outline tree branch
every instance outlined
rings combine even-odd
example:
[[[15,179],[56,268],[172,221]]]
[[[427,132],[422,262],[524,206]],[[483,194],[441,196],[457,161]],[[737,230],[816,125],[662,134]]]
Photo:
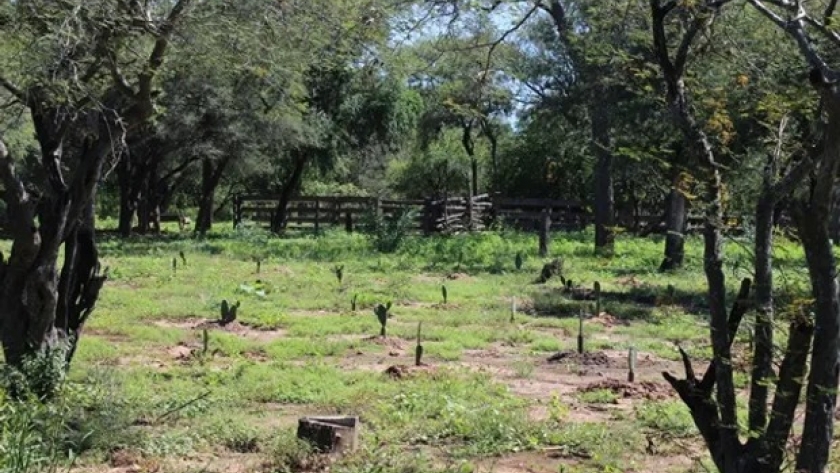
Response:
[[[0,74],[0,85],[21,102],[26,103],[26,95],[21,89],[6,78]]]

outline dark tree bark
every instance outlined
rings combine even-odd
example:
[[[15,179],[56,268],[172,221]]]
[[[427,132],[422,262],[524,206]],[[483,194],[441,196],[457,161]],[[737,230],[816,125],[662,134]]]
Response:
[[[807,361],[808,346],[813,336],[813,350],[806,402],[806,416],[801,445],[796,461],[796,472],[823,473],[833,437],[833,419],[840,366],[840,304],[834,259],[828,235],[828,218],[835,179],[840,165],[840,135],[834,132],[840,127],[840,91],[817,70],[811,77],[822,94],[823,109],[828,118],[810,192],[793,210],[805,252],[815,301],[813,326],[807,318],[798,318],[792,324],[787,348],[779,373],[773,407],[765,430],[767,392],[761,388],[751,391],[750,424],[754,431],[745,446],[737,436],[737,417],[730,348],[738,325],[724,315],[725,280],[722,270],[720,225],[722,220],[720,167],[716,162],[710,142],[695,120],[687,99],[683,77],[685,61],[696,36],[710,24],[722,3],[705,3],[706,15],[694,14],[685,30],[674,60],[670,59],[664,21],[670,12],[681,7],[674,1],[651,0],[655,49],[668,89],[668,104],[692,152],[698,157],[706,179],[708,210],[705,233],[704,266],[709,286],[709,301],[711,316],[711,335],[714,359],[702,382],[697,383],[687,356],[683,353],[687,379],[679,380],[668,374],[664,375],[691,410],[696,424],[706,440],[707,447],[718,470],[723,473],[777,473],[781,470],[785,447],[792,427]],[[759,307],[757,353],[753,374],[760,379],[770,371],[767,362],[772,333],[768,333],[772,312],[771,234],[773,209],[778,200],[800,183],[810,164],[806,158],[778,184],[769,185],[766,178],[762,197],[756,212],[758,226],[756,274],[760,285],[757,302],[765,307]],[[802,23],[778,21],[787,32],[796,32]],[[800,44],[808,44],[808,39],[803,35],[797,38]],[[711,397],[715,385],[717,396],[713,403]]]
[[[678,269],[682,267],[684,260],[684,247],[686,222],[687,218],[686,200],[684,195],[680,189],[681,177],[677,176],[674,180],[672,187],[666,199],[665,226],[666,237],[665,242],[664,258],[659,269],[661,271],[669,271]]]
[[[612,169],[612,160],[613,162],[609,112],[602,97],[596,99],[592,112],[591,130],[592,136],[591,147],[596,159],[594,175],[594,185],[595,250],[600,254],[607,255],[613,254],[615,236],[613,228],[615,224],[614,219],[614,195]]]
[[[796,471],[822,472],[826,467],[832,442],[838,383],[840,382],[840,296],[838,289],[836,265],[830,239],[829,224],[836,178],[840,165],[840,136],[837,132],[840,127],[840,92],[834,84],[821,79],[815,85],[821,95],[826,117],[824,136],[809,195],[800,202],[794,204],[792,211],[804,249],[815,302],[815,326],[810,371],[806,396],[806,412],[800,449],[796,459]]]
[[[462,144],[470,160],[471,168],[471,195],[478,195],[478,163],[475,154],[475,144],[472,136],[473,120],[465,120],[462,124]]]
[[[490,144],[490,157],[492,169],[492,179],[493,185],[498,185],[499,174],[498,161],[498,137],[496,131],[493,127],[493,124],[486,118],[481,120],[482,132],[488,140]],[[477,195],[477,189],[474,189],[473,195]],[[474,187],[478,188],[476,182]]]
[[[199,204],[199,211],[195,227],[195,232],[200,235],[205,235],[212,227],[214,212],[214,199],[216,190],[221,180],[223,174],[231,160],[231,156],[227,155],[214,165],[213,160],[206,158],[202,160],[202,175],[201,194]]]
[[[0,336],[6,363],[12,368],[21,369],[28,358],[53,349],[60,349],[65,355],[65,370],[72,357],[85,321],[90,315],[106,277],[100,274],[93,219],[93,201],[105,162],[125,136],[118,133],[132,133],[150,117],[154,110],[153,80],[161,66],[176,25],[185,12],[192,0],[177,0],[167,16],[156,25],[153,48],[141,72],[132,84],[123,76],[108,45],[92,45],[97,54],[90,69],[81,77],[73,71],[66,71],[67,64],[77,64],[73,59],[62,58],[51,74],[61,79],[69,73],[77,81],[87,82],[111,76],[112,84],[99,97],[85,97],[78,103],[54,97],[52,90],[39,82],[23,91],[0,75],[0,85],[29,110],[40,150],[39,170],[45,178],[37,192],[22,181],[4,144],[0,140],[0,178],[6,191],[3,196],[8,210],[8,228],[14,240],[9,260],[0,262]],[[55,385],[32,384],[42,378],[37,376],[26,381],[33,393],[43,398],[52,394]],[[58,260],[63,247],[65,256],[61,267]],[[89,107],[90,98],[96,102],[96,107]]]
[[[279,233],[286,227],[287,221],[287,211],[289,202],[295,193],[299,188],[302,181],[303,173],[306,165],[309,159],[306,152],[299,150],[292,151],[293,163],[292,172],[281,190],[280,197],[272,219],[271,231],[275,233]]]

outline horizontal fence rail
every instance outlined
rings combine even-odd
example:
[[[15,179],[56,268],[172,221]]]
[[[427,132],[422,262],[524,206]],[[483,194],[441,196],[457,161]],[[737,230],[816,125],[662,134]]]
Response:
[[[407,211],[412,211],[411,228],[426,234],[481,231],[500,225],[525,231],[539,231],[544,228],[552,230],[581,230],[592,222],[592,214],[582,202],[558,199],[530,198],[510,198],[483,194],[471,197],[460,196],[438,199],[413,200],[403,199],[384,199],[372,197],[316,196],[302,196],[290,200],[287,208],[285,228],[295,230],[319,230],[326,227],[344,226],[347,231],[353,231],[368,216],[376,214],[384,218],[393,218]],[[236,195],[234,199],[234,227],[247,220],[269,227],[277,208],[280,195]],[[645,227],[655,229],[663,223],[662,215],[633,215],[635,228]],[[689,215],[687,219],[687,231],[697,231],[705,220],[702,216]],[[742,220],[738,218],[727,218],[727,226],[739,226]]]

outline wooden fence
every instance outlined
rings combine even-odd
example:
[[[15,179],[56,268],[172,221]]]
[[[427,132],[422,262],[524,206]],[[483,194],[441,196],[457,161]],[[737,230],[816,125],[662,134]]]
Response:
[[[446,232],[482,231],[497,223],[525,230],[536,230],[546,214],[550,218],[551,229],[581,229],[591,220],[585,208],[579,203],[569,201],[546,199],[517,199],[493,197],[485,194],[472,197],[454,197],[436,200],[395,200],[361,197],[310,196],[292,199],[288,205],[286,229],[313,229],[317,231],[324,227],[342,226],[348,231],[353,231],[365,214],[375,213],[391,219],[404,211],[413,211],[413,229],[428,234]],[[246,220],[269,226],[280,196],[248,195],[239,195],[234,197],[234,227]]]

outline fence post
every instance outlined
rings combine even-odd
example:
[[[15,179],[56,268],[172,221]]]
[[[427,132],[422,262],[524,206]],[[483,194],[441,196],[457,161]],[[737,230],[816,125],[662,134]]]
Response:
[[[345,221],[345,229],[347,233],[352,233],[353,231],[353,225],[352,212],[349,208],[346,212]]]
[[[548,256],[548,249],[550,242],[550,233],[551,221],[549,209],[543,209],[541,217],[541,223],[539,227],[539,253],[540,257],[544,257]]]
[[[467,230],[471,232],[474,230],[473,217],[474,217],[473,198],[472,194],[467,194],[466,201]]]
[[[241,212],[242,203],[241,200],[241,195],[237,193],[234,196],[233,203],[234,209],[233,228],[236,229],[241,222],[242,217]]]
[[[314,225],[315,233],[318,234],[320,230],[320,199],[316,198],[315,203],[314,213],[315,213],[314,221]]]

